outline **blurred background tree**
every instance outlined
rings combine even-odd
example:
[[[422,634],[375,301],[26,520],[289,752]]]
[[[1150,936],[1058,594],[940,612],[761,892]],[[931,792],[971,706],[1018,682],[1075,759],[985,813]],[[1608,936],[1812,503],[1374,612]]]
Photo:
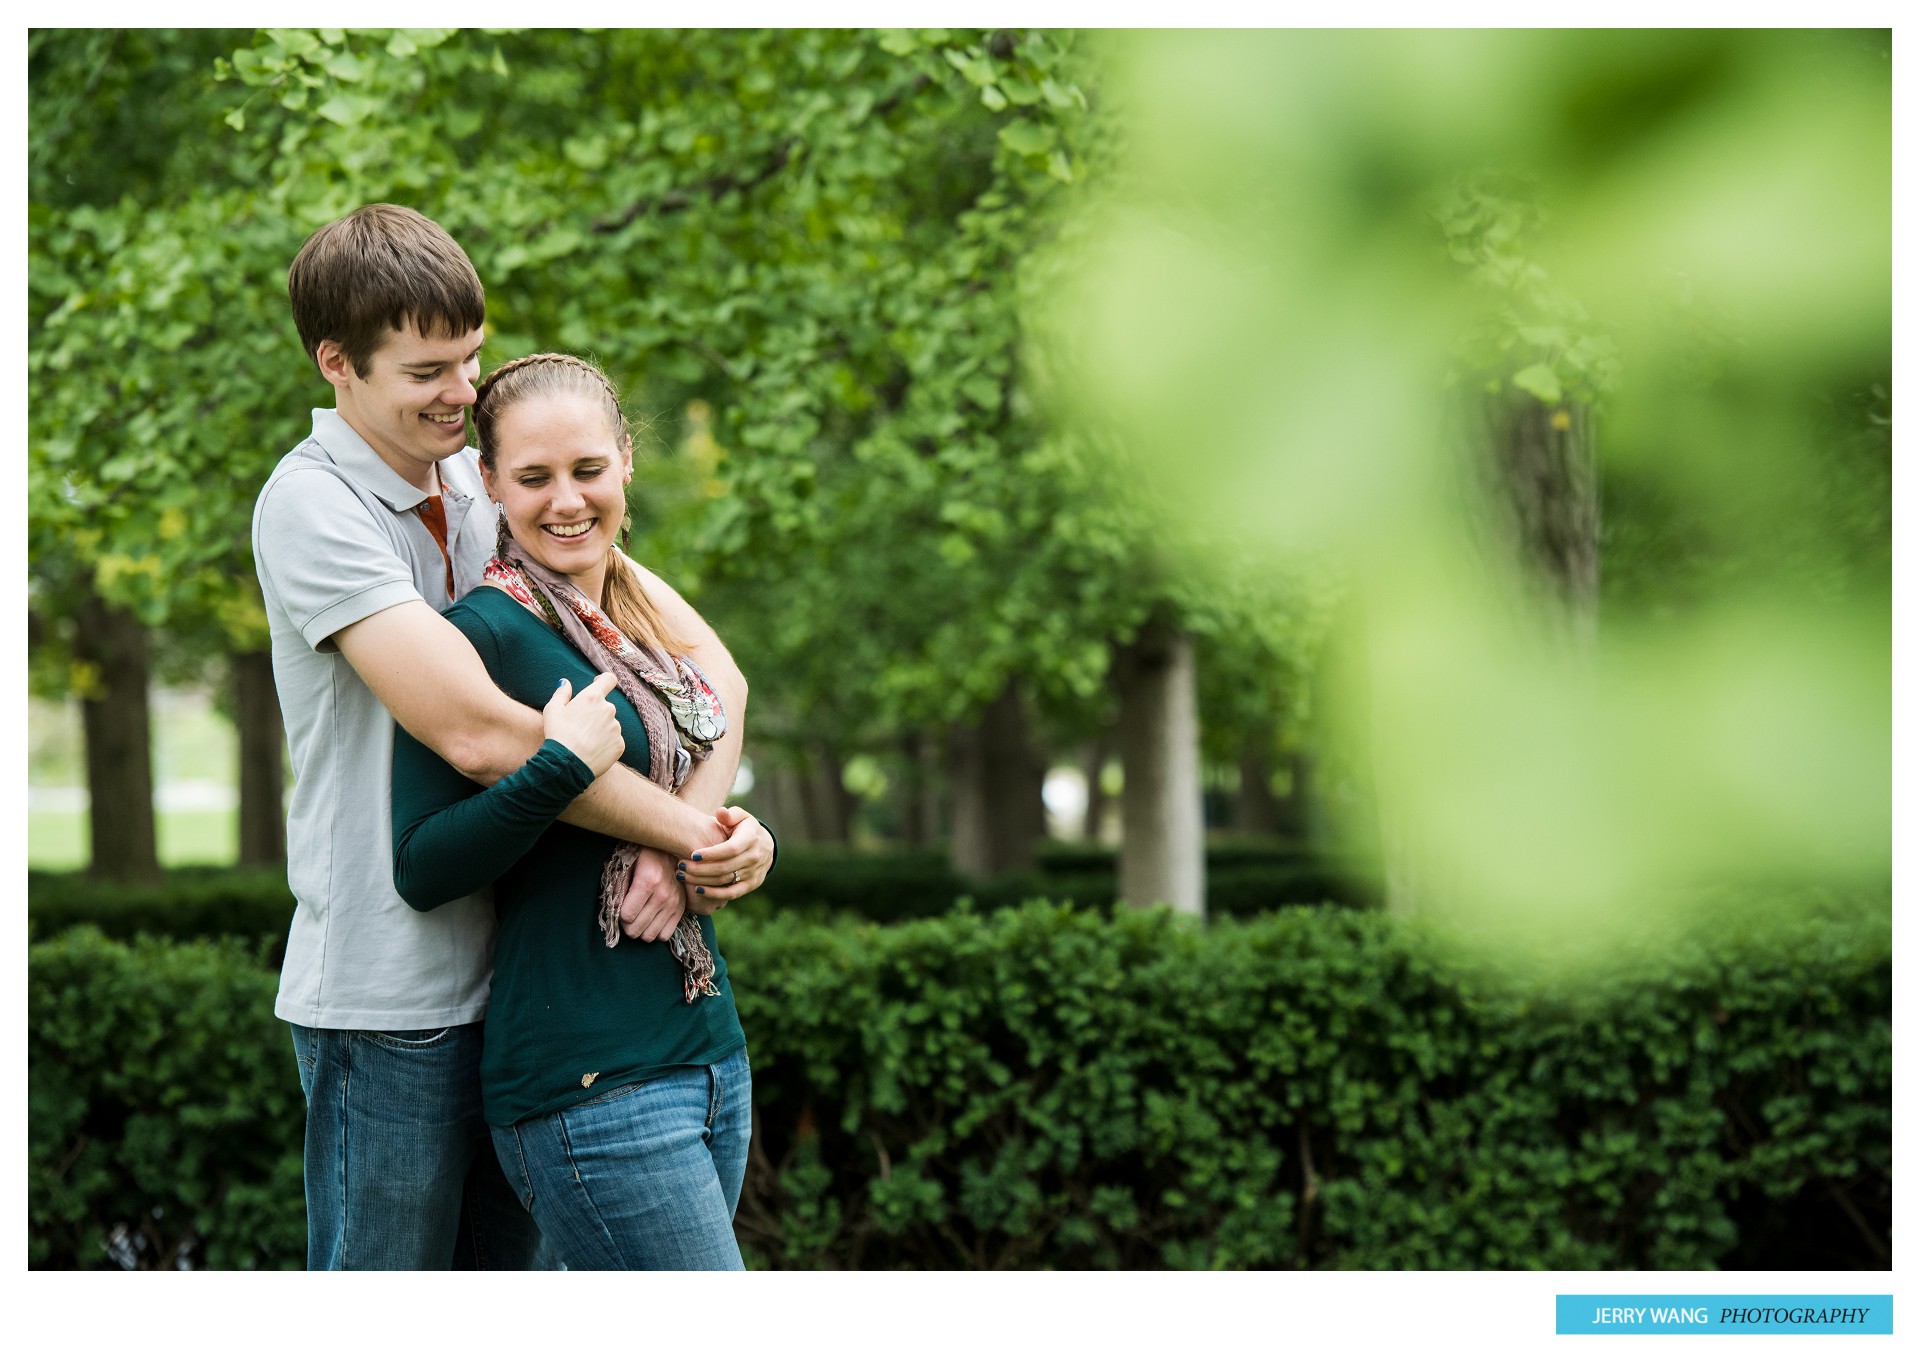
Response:
[[[1052,323],[1078,417],[1111,430],[1116,474],[1140,476],[1177,517],[1283,556],[1303,549],[1338,558],[1353,584],[1364,679],[1345,695],[1344,755],[1371,763],[1373,820],[1398,906],[1453,913],[1495,935],[1614,935],[1679,914],[1671,889],[1734,876],[1884,882],[1890,863],[1886,394],[1890,359],[1889,45],[1886,33],[1177,34],[1115,40],[1102,55],[1108,88],[1123,91],[1131,172],[1099,193]]]

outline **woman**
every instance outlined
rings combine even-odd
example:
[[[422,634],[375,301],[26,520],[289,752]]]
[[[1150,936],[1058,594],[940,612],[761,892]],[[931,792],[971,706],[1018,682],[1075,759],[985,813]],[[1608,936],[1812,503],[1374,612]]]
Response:
[[[396,889],[422,910],[492,884],[500,923],[482,1063],[483,1108],[505,1173],[560,1258],[574,1269],[741,1269],[730,1222],[740,1195],[750,1131],[750,1075],[743,1036],[710,919],[683,913],[658,923],[666,942],[622,942],[618,909],[638,848],[556,820],[568,804],[617,758],[675,791],[725,732],[725,710],[618,550],[632,446],[613,386],[591,363],[545,353],[505,364],[481,383],[473,413],[484,483],[501,516],[500,548],[483,584],[444,613],[473,643],[497,684],[523,702],[544,707],[548,741],[518,772],[482,792],[402,730],[396,728],[393,801]]]

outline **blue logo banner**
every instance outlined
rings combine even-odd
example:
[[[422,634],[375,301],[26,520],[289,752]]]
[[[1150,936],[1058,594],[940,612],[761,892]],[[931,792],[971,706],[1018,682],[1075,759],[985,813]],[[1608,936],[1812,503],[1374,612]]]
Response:
[[[1835,1334],[1892,1335],[1892,1295],[1557,1295],[1556,1330],[1558,1335]]]

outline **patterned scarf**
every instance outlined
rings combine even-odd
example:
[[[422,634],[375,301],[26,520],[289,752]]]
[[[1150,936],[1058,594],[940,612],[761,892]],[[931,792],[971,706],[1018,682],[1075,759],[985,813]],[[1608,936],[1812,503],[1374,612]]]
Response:
[[[497,583],[526,608],[562,632],[578,652],[599,671],[614,674],[617,685],[640,717],[648,735],[651,780],[677,794],[696,760],[705,760],[727,728],[726,714],[715,691],[692,659],[646,648],[625,637],[598,605],[567,579],[538,563],[509,535],[505,535],[498,556],[485,567],[485,579]],[[688,912],[670,937],[671,951],[683,966],[685,1001],[718,994],[714,962],[695,915]],[[616,946],[621,936],[619,908],[638,858],[640,846],[622,840],[608,858],[601,880],[599,922],[606,946]],[[614,550],[608,566],[627,565]]]

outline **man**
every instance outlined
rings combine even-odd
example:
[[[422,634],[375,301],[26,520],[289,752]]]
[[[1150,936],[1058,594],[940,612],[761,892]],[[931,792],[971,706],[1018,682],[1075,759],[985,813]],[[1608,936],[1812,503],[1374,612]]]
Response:
[[[500,1172],[480,1110],[478,1069],[494,932],[491,904],[478,895],[424,914],[404,904],[392,886],[389,793],[393,720],[473,780],[488,784],[518,768],[542,742],[541,714],[502,695],[465,639],[439,613],[478,582],[497,533],[465,434],[483,336],[484,292],[468,257],[439,226],[410,209],[378,203],[318,230],[295,258],[288,281],[293,316],[307,353],[334,390],[335,407],[313,410],[313,434],[281,460],[257,500],[251,539],[272,635],[274,669],[296,777],[288,825],[289,881],[297,901],[275,1013],[290,1023],[308,1114],[305,1155],[310,1268],[527,1267],[539,1237]],[[650,941],[669,933],[681,899],[706,912],[759,886],[772,860],[772,838],[752,816],[720,806],[739,758],[746,683],[710,628],[664,582],[637,568],[640,583],[675,628],[695,640],[694,654],[734,716],[699,790],[677,799],[618,765],[573,803],[564,820],[647,845],[621,912],[627,934]]]

